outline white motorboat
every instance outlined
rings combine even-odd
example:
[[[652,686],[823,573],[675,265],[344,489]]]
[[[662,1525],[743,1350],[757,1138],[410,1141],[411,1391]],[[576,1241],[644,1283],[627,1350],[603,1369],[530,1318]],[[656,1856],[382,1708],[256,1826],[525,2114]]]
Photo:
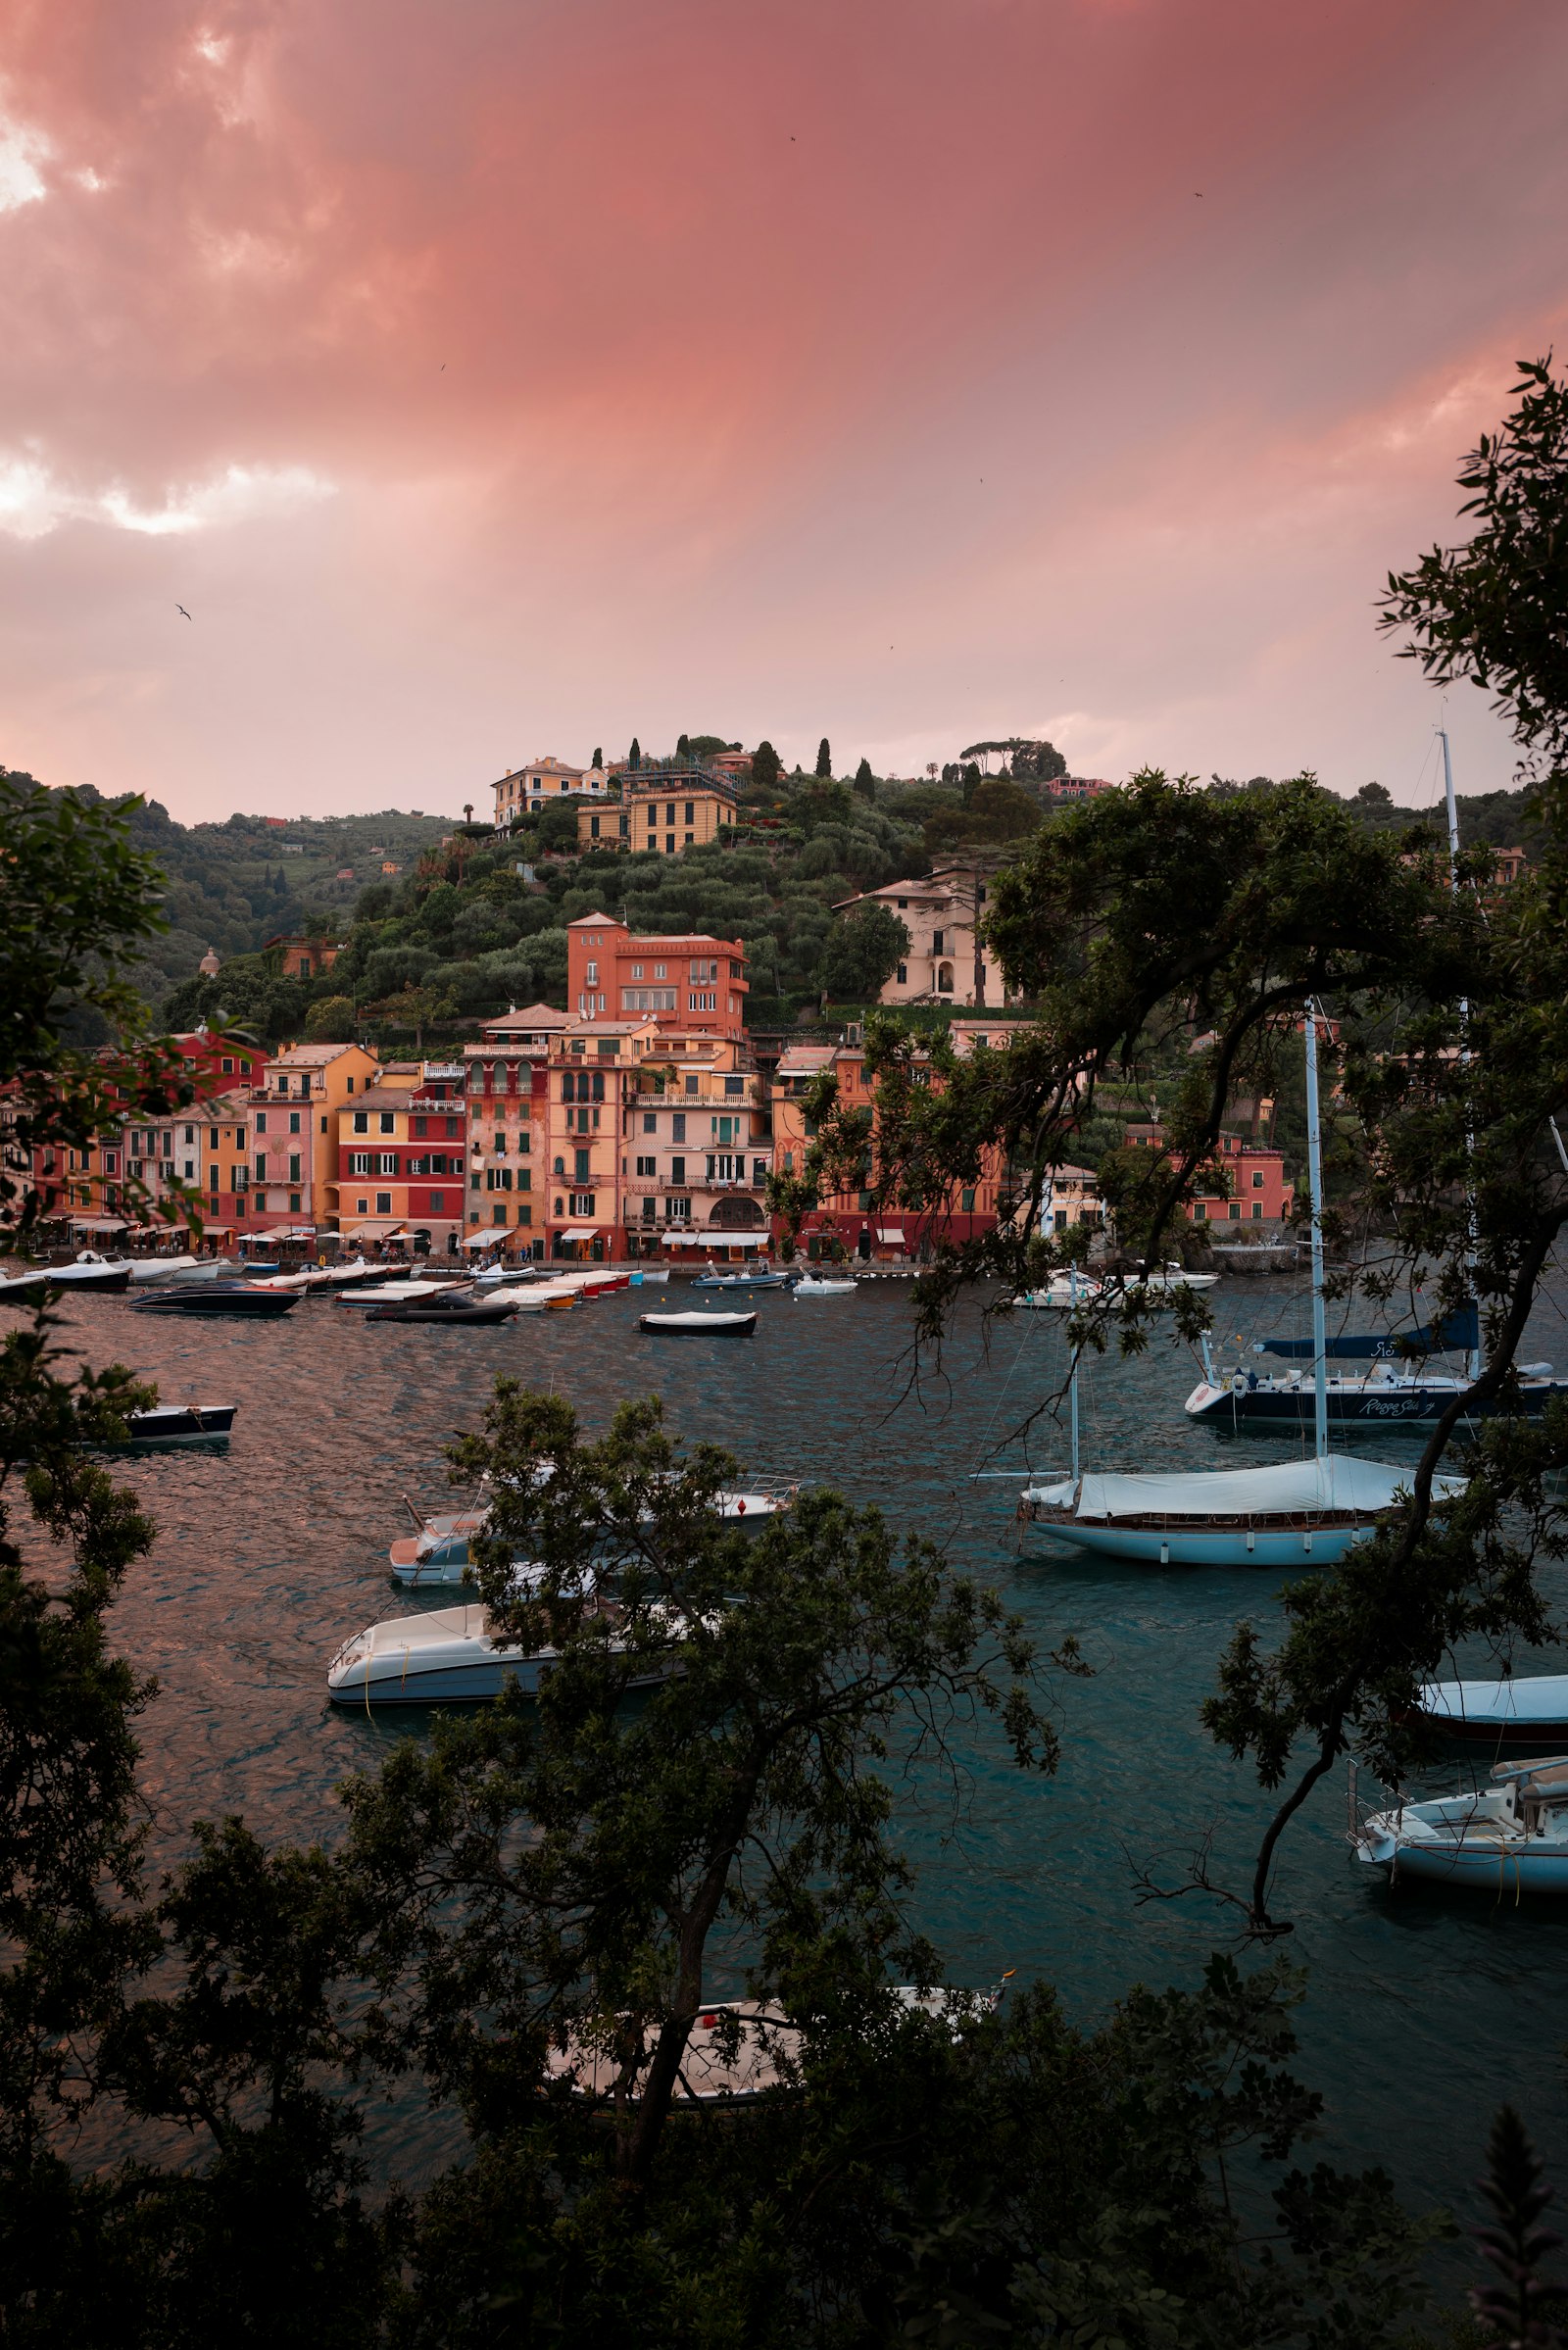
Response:
[[[414,1297],[427,1297],[449,1289],[466,1286],[464,1278],[436,1281],[402,1278],[361,1286],[338,1297],[339,1305],[352,1308],[368,1307]],[[267,1283],[268,1287],[297,1287],[300,1281],[300,1276],[282,1276]]]
[[[1153,1564],[1257,1567],[1274,1570],[1335,1564],[1356,1542],[1365,1540],[1397,1504],[1408,1486],[1410,1472],[1352,1456],[1331,1456],[1240,1470],[1081,1476],[1025,1489],[1018,1515],[1079,1548]],[[1434,1501],[1463,1491],[1462,1478],[1435,1479]]]
[[[793,1295],[797,1300],[854,1295],[858,1287],[855,1278],[835,1278],[819,1275],[806,1274],[793,1285]]]
[[[1568,1675],[1525,1676],[1481,1680],[1457,1680],[1426,1685],[1417,1709],[1418,1717],[1448,1739],[1477,1742],[1494,1751],[1500,1746],[1525,1742],[1538,1746],[1568,1743]]]
[[[200,1258],[188,1253],[176,1255],[134,1259],[131,1264],[131,1284],[137,1287],[169,1281],[191,1281],[214,1280],[232,1270],[216,1257]]]
[[[1178,1296],[1191,1292],[1202,1292],[1217,1286],[1220,1275],[1191,1272],[1172,1260],[1158,1270],[1140,1275],[1130,1273],[1107,1276],[1101,1292],[1107,1300],[1118,1301],[1128,1298],[1152,1305],[1173,1302]]]
[[[49,1276],[46,1269],[36,1269],[14,1275],[0,1275],[0,1302],[23,1304],[35,1304],[47,1289]]]
[[[758,1317],[756,1313],[689,1310],[660,1313],[645,1313],[638,1317],[638,1329],[653,1335],[703,1336],[731,1336],[750,1335],[755,1329]]]
[[[371,1626],[343,1643],[326,1675],[328,1694],[334,1703],[371,1708],[385,1705],[484,1702],[514,1687],[533,1694],[561,1652],[550,1645],[532,1653],[491,1631],[488,1611],[481,1605],[468,1604],[390,1620]],[[652,1687],[680,1670],[677,1621],[671,1618],[671,1646],[639,1665],[628,1678],[627,1688]]]
[[[122,1293],[128,1288],[134,1264],[130,1258],[111,1258],[92,1248],[77,1250],[74,1261],[62,1265],[51,1265],[45,1270],[48,1286],[74,1294],[81,1291],[115,1293]]]
[[[472,1586],[475,1578],[470,1544],[488,1522],[488,1508],[433,1514],[422,1521],[416,1534],[393,1543],[388,1554],[392,1579],[405,1588]],[[726,1531],[754,1535],[794,1504],[795,1488],[777,1492],[761,1489],[724,1491],[715,1495],[714,1512]]]
[[[1499,1897],[1518,1897],[1525,1891],[1568,1893],[1568,1757],[1560,1756],[1494,1766],[1488,1787],[1422,1802],[1403,1800],[1363,1820],[1350,1834],[1360,1863],[1389,1870],[1391,1882],[1402,1876],[1479,1889]]]
[[[1092,1303],[1102,1293],[1102,1283],[1082,1273],[1075,1275],[1058,1272],[1042,1288],[1017,1294],[1004,1301],[1009,1308],[1032,1310],[1078,1310]]]

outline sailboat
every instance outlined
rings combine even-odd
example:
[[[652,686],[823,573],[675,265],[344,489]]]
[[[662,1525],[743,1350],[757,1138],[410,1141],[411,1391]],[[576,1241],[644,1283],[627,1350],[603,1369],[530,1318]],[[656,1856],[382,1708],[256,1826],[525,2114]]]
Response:
[[[1281,1568],[1334,1564],[1397,1507],[1407,1488],[1407,1474],[1383,1463],[1329,1452],[1323,1249],[1320,1205],[1322,1191],[1315,1005],[1307,1003],[1305,1023],[1312,1259],[1314,1458],[1242,1470],[1085,1475],[1079,1469],[1076,1352],[1069,1388],[1072,1460],[1068,1479],[1027,1487],[1019,1500],[1019,1516],[1080,1548],[1150,1563]],[[1462,1490],[1463,1479],[1434,1479],[1434,1499],[1446,1499]]]
[[[1318,1316],[1310,1351],[1337,1359],[1367,1359],[1366,1370],[1339,1374],[1310,1386],[1301,1371],[1261,1374],[1249,1366],[1218,1374],[1204,1341],[1204,1375],[1185,1401],[1189,1417],[1230,1430],[1299,1426],[1326,1401],[1329,1421],[1336,1426],[1357,1423],[1417,1428],[1435,1424],[1458,1396],[1464,1395],[1481,1374],[1482,1358],[1479,1314],[1473,1304],[1437,1324],[1400,1334],[1357,1334],[1341,1337],[1325,1349]],[[1471,1407],[1479,1418],[1500,1413],[1539,1417],[1556,1396],[1568,1395],[1568,1381],[1556,1379],[1550,1361],[1521,1364],[1511,1393]],[[1450,854],[1457,887],[1458,824],[1447,732],[1441,729]],[[1260,1342],[1253,1351],[1281,1356],[1305,1355],[1305,1343],[1274,1339]],[[1459,1352],[1466,1358],[1460,1371],[1433,1365],[1432,1356]]]

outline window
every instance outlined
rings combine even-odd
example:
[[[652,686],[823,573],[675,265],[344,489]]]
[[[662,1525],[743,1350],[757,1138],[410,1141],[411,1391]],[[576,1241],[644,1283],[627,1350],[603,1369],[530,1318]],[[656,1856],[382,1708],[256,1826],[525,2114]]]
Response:
[[[289,1133],[298,1135],[301,1131],[301,1112],[294,1111],[289,1114]]]
[[[744,1098],[745,1088],[745,1078],[741,1076],[726,1076],[724,1080],[724,1093],[727,1098]]]
[[[233,1074],[233,1060],[231,1056],[224,1056],[221,1061],[221,1069],[224,1074]]]
[[[657,1134],[657,1114],[653,1112],[643,1112],[642,1129],[645,1134]]]
[[[371,1163],[371,1154],[368,1151],[355,1151],[350,1153],[349,1170],[351,1176],[368,1176],[372,1172]]]
[[[297,1192],[291,1192],[289,1196],[289,1208],[291,1212],[298,1214],[301,1210],[302,1203],[301,1195]]]
[[[672,1010],[676,1008],[676,993],[674,989],[643,988],[626,988],[621,990],[621,1007],[623,1011]]]
[[[445,1131],[448,1139],[455,1139],[461,1137],[463,1130],[463,1121],[460,1117],[450,1116],[445,1119]]]
[[[1263,1190],[1265,1183],[1265,1177],[1262,1170],[1253,1170],[1251,1181],[1253,1191]]]
[[[1253,1201],[1251,1208],[1251,1216],[1253,1220],[1263,1220],[1263,1204],[1259,1201]]]
[[[641,980],[644,976],[644,967],[642,963],[631,964],[630,975],[633,980]]]
[[[368,1212],[368,1199],[362,1198],[357,1200],[357,1213],[363,1216]]]
[[[769,1161],[764,1157],[756,1157],[753,1162],[753,1175],[752,1179],[754,1187],[760,1187],[769,1179]]]
[[[897,908],[902,911],[907,909],[907,902],[906,898],[899,898],[896,902]]]
[[[253,1204],[258,1212],[266,1212],[268,1205],[268,1199],[266,1192],[257,1192],[254,1197]]]
[[[933,930],[932,954],[940,957],[945,952],[944,940],[945,934],[941,928]]]
[[[353,1112],[353,1131],[357,1134],[367,1134],[368,1130],[368,1112],[362,1110]]]
[[[716,994],[712,991],[692,991],[689,1000],[689,1009],[694,1012],[710,1011],[716,1009]]]
[[[686,1074],[684,1082],[685,1092],[689,1097],[698,1095],[700,1088],[700,1080],[696,1074]]]
[[[302,1178],[302,1161],[301,1154],[294,1153],[289,1156],[289,1182],[298,1184]]]
[[[1233,1200],[1228,1205],[1228,1220],[1240,1220],[1242,1213],[1241,1202]]]
[[[710,1183],[744,1183],[746,1178],[746,1165],[744,1157],[728,1153],[709,1154],[707,1161],[707,1178]]]
[[[573,1155],[573,1178],[579,1182],[591,1179],[591,1151],[586,1149],[576,1149]]]
[[[428,1122],[425,1116],[416,1116],[413,1121],[413,1133],[416,1138],[426,1138],[428,1130]]]
[[[1198,1221],[1207,1221],[1207,1207],[1201,1200],[1195,1203],[1193,1210],[1193,1220]]]
[[[428,1212],[439,1215],[445,1212],[444,1203],[444,1193],[435,1190],[429,1196],[429,1201]]]
[[[265,1153],[257,1153],[255,1160],[255,1179],[258,1184],[265,1183],[267,1174]]]
[[[255,1129],[258,1134],[267,1131],[267,1112],[259,1111],[255,1117]],[[172,1136],[165,1136],[166,1146],[172,1147]]]
[[[592,1193],[572,1193],[569,1197],[569,1213],[574,1216],[594,1217],[596,1213],[596,1196]]]
[[[657,1174],[657,1158],[652,1155],[638,1155],[635,1161],[635,1173],[640,1178],[655,1178]]]
[[[653,975],[656,980],[664,980],[667,975],[667,966],[661,962],[654,965]]]
[[[585,975],[586,983],[591,986],[597,987],[599,979],[599,972],[597,960],[591,958],[586,965]]]
[[[348,1094],[352,1095],[355,1090],[355,1081],[353,1077],[349,1076],[346,1081],[346,1090]]]
[[[665,1200],[665,1217],[668,1224],[689,1223],[691,1218],[691,1202],[689,1198],[683,1199],[670,1198]]]
[[[686,1113],[677,1112],[672,1115],[671,1140],[675,1143],[684,1143],[686,1139]]]
[[[971,1187],[966,1187],[961,1190],[960,1197],[961,1205],[960,1212],[972,1215],[975,1211],[975,1203],[976,1196],[975,1189]]]
[[[657,1202],[651,1198],[645,1198],[641,1204],[641,1220],[646,1225],[651,1225],[656,1221],[657,1213]]]
[[[683,1155],[676,1155],[671,1158],[670,1169],[670,1180],[673,1185],[682,1186],[686,1180],[686,1162]]]
[[[475,1171],[470,1178],[470,1188],[477,1192],[481,1187],[481,1174]]]
[[[376,1204],[375,1211],[378,1215],[390,1215],[392,1211],[392,1198],[390,1193],[376,1193],[375,1198]]]
[[[382,1111],[379,1116],[379,1132],[383,1135],[391,1135],[395,1133],[395,1113],[387,1111]]]

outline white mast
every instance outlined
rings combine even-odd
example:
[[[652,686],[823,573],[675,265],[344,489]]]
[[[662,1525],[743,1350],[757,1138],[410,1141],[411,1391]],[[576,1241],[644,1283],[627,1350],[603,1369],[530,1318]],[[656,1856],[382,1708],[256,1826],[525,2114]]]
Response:
[[[1310,1209],[1315,1454],[1319,1460],[1328,1456],[1323,1233],[1321,1219],[1323,1186],[1316,1035],[1317,1008],[1309,998],[1305,1006],[1305,1066],[1308,1132],[1307,1158]]]
[[[1079,1347],[1074,1345],[1069,1384],[1070,1418],[1071,1477],[1075,1490],[1079,1480],[1079,1418],[1078,1374]],[[1075,1319],[1077,1299],[1077,1267],[1075,1259],[1071,1265],[1069,1278],[1071,1314]]]
[[[1459,889],[1458,861],[1460,850],[1459,831],[1448,736],[1445,726],[1438,730],[1442,747],[1450,860],[1450,882],[1452,894],[1457,897]],[[1477,1317],[1477,1344],[1468,1358],[1470,1378],[1479,1378],[1483,1367],[1480,1334],[1479,1300],[1475,1294],[1476,1231],[1472,1192],[1469,1220],[1469,1244],[1466,1260],[1471,1274],[1472,1304]],[[1460,998],[1461,1039],[1467,1036],[1469,1008],[1468,998]],[[1467,1159],[1473,1155],[1473,1133],[1466,1127]],[[1468,1045],[1461,1045],[1461,1060],[1467,1064],[1470,1058]],[[1562,1142],[1558,1136],[1558,1151],[1562,1155]]]

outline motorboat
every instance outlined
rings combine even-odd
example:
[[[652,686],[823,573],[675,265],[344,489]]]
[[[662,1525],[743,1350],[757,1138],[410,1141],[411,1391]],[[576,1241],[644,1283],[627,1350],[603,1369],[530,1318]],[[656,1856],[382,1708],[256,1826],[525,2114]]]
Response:
[[[471,1544],[488,1522],[488,1508],[433,1514],[419,1522],[416,1534],[392,1543],[388,1555],[392,1580],[406,1588],[451,1587],[473,1583],[475,1575]],[[726,1532],[756,1535],[793,1504],[797,1492],[792,1488],[779,1492],[762,1489],[723,1491],[714,1496],[714,1512]]]
[[[854,1277],[838,1278],[807,1273],[793,1284],[793,1296],[798,1300],[854,1295],[858,1285]]]
[[[514,1308],[520,1314],[573,1309],[583,1302],[583,1293],[577,1286],[553,1279],[517,1291],[514,1297]]]
[[[1568,1755],[1494,1766],[1488,1787],[1417,1803],[1402,1797],[1391,1807],[1362,1819],[1350,1835],[1361,1864],[1387,1869],[1391,1882],[1404,1876],[1517,1898],[1526,1891],[1568,1893]]]
[[[189,1253],[133,1259],[131,1263],[131,1286],[136,1288],[171,1281],[202,1281],[218,1279],[226,1269],[220,1259],[216,1257],[198,1257]]]
[[[364,1284],[337,1297],[337,1303],[344,1308],[361,1309],[415,1298],[426,1299],[444,1289],[466,1287],[466,1282],[455,1277],[451,1281],[437,1282],[406,1277],[399,1279],[386,1279],[374,1284]]]
[[[644,1266],[633,1269],[628,1276],[628,1287],[653,1286],[667,1286],[670,1278],[670,1268],[665,1264],[658,1266]]]
[[[491,1630],[490,1612],[480,1604],[466,1604],[384,1621],[349,1639],[333,1658],[327,1677],[327,1692],[334,1703],[370,1708],[389,1705],[484,1702],[514,1687],[527,1695],[535,1692],[561,1653],[549,1645],[533,1652]],[[653,1687],[680,1670],[677,1619],[670,1619],[671,1646],[642,1662],[629,1673],[627,1689]],[[589,1601],[609,1614],[611,1602]]]
[[[363,1317],[367,1323],[398,1322],[456,1326],[494,1325],[511,1319],[518,1310],[517,1299],[505,1296],[478,1296],[466,1289],[451,1289],[423,1297],[409,1297],[376,1304]]]
[[[1081,1549],[1152,1564],[1255,1567],[1267,1569],[1332,1565],[1387,1519],[1407,1493],[1410,1472],[1348,1455],[1331,1454],[1274,1466],[1190,1473],[1089,1474],[1025,1489],[1018,1516]],[[1464,1489],[1463,1478],[1435,1478],[1434,1502],[1453,1497]]]
[[[653,1335],[693,1336],[737,1336],[753,1334],[758,1317],[756,1313],[691,1310],[641,1314],[638,1319],[638,1329]]]
[[[1477,1743],[1493,1748],[1525,1741],[1533,1745],[1568,1743],[1568,1675],[1531,1675],[1484,1680],[1459,1680],[1428,1684],[1422,1690],[1415,1716],[1446,1738]]]
[[[81,1292],[122,1294],[128,1288],[133,1269],[132,1259],[107,1257],[95,1249],[84,1248],[78,1251],[74,1261],[61,1265],[52,1265],[45,1269],[45,1277],[51,1290],[74,1295]]]
[[[203,1443],[229,1438],[238,1406],[234,1404],[171,1404],[157,1405],[131,1414],[123,1449]]]
[[[1106,1276],[1101,1294],[1110,1300],[1134,1299],[1149,1303],[1172,1302],[1181,1294],[1202,1292],[1217,1286],[1220,1277],[1217,1273],[1191,1272],[1173,1259],[1158,1270],[1136,1274],[1115,1274]]]
[[[715,1270],[704,1272],[693,1279],[689,1286],[694,1292],[728,1293],[775,1290],[785,1287],[791,1278],[787,1273],[767,1267],[731,1272]]]
[[[1075,1277],[1070,1273],[1057,1272],[1041,1288],[1016,1294],[1004,1302],[1009,1308],[1025,1310],[1056,1310],[1075,1311],[1090,1305],[1101,1296],[1102,1285],[1097,1280],[1080,1272]]]
[[[139,1315],[237,1316],[255,1319],[274,1318],[290,1311],[298,1304],[301,1293],[293,1290],[281,1291],[252,1282],[220,1282],[183,1287],[159,1288],[134,1301],[130,1310]]]

